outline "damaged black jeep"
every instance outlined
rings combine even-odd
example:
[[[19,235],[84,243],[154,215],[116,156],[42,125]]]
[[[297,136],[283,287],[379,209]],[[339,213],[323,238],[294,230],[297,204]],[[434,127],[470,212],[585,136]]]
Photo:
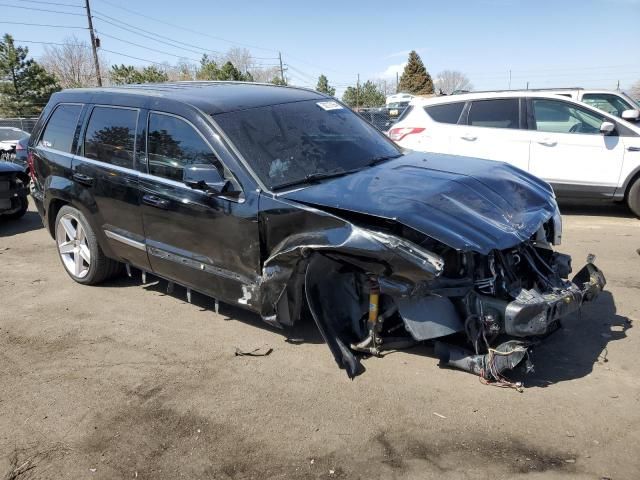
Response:
[[[56,240],[62,263],[69,275],[78,283],[95,284],[117,273],[123,263],[185,286],[189,297],[192,290],[253,310],[272,326],[291,327],[307,313],[313,318],[340,367],[351,377],[360,372],[359,357],[430,341],[443,364],[468,370],[488,381],[504,381],[502,372],[522,362],[534,338],[544,336],[558,327],[560,320],[596,296],[605,285],[604,277],[591,260],[571,279],[571,258],[553,250],[563,235],[561,219],[552,189],[546,182],[507,164],[463,157],[405,152],[335,99],[309,90],[230,82],[184,83],[66,91],[53,95],[30,140],[34,177],[33,195],[44,222]]]

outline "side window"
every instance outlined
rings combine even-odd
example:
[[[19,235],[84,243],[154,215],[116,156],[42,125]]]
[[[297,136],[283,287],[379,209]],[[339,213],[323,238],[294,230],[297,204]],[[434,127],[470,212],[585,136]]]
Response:
[[[519,98],[510,98],[508,99],[497,99],[474,101],[471,104],[468,116],[468,125],[475,126],[496,128],[519,129]]]
[[[620,117],[622,116],[622,112],[629,109],[633,109],[633,107],[617,95],[609,94],[585,94],[583,97],[583,102],[589,105],[599,109],[607,113]]]
[[[57,150],[63,152],[70,153],[72,146],[79,116],[82,109],[82,105],[68,104],[60,104],[55,109],[46,126],[39,142],[39,145]]]
[[[534,117],[536,126],[536,130],[555,133],[568,133],[599,134],[601,124],[606,118],[586,109],[580,107],[571,103],[556,100],[542,99],[537,99],[532,99]]]
[[[465,102],[458,102],[454,103],[451,103],[424,107],[428,115],[435,121],[440,123],[455,124],[457,123],[464,107]]]
[[[151,113],[149,117],[148,140],[147,144],[149,173],[158,176],[181,182],[183,178],[183,169],[191,165],[200,164],[219,164],[217,158],[209,146],[200,135],[190,124],[183,120],[173,116],[155,113]]]
[[[87,128],[84,141],[84,157],[126,168],[133,168],[133,157],[138,111],[130,109],[100,106],[93,109]]]

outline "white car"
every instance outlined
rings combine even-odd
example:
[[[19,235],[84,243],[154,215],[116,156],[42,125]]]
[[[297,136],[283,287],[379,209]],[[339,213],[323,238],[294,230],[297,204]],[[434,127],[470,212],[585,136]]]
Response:
[[[0,127],[0,160],[10,160],[15,153],[16,146],[19,140],[30,135],[26,132],[18,128],[12,127]]]
[[[401,146],[412,150],[444,153],[506,162],[528,171],[549,182],[559,198],[596,198],[627,202],[633,212],[640,217],[640,127],[581,103],[556,94],[530,92],[509,92],[475,93],[423,99],[415,98],[388,133],[389,137]]]
[[[535,92],[548,93],[553,93],[557,95],[564,96],[587,104],[605,112],[631,122],[640,122],[640,105],[628,95],[621,91],[596,89],[572,88],[560,88],[556,89],[536,89]]]

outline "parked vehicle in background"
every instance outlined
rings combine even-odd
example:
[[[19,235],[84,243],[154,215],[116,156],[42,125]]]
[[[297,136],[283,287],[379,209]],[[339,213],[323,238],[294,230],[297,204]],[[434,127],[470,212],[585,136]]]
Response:
[[[389,130],[389,137],[403,147],[419,151],[447,153],[502,161],[512,164],[549,182],[558,197],[575,198],[593,198],[627,202],[633,212],[640,217],[640,127],[582,103],[555,94],[528,92],[491,92],[412,100],[409,112]]]
[[[464,348],[438,342],[442,362],[493,380],[502,380],[501,372],[520,363],[526,357],[529,337],[543,336],[558,327],[559,320],[596,296],[605,285],[604,275],[590,262],[570,281],[570,257],[552,250],[562,237],[562,222],[551,188],[540,179],[502,163],[403,151],[359,116],[329,96],[311,90],[252,83],[216,82],[186,82],[101,89],[68,90],[54,94],[34,129],[29,146],[34,176],[33,199],[57,246],[62,265],[74,282],[94,285],[114,275],[124,263],[195,290],[254,311],[272,326],[290,327],[309,311],[340,367],[352,377],[361,371],[356,353],[377,354],[383,349],[448,337],[450,341],[469,335]]]
[[[390,118],[392,122],[396,121],[409,104],[414,97],[413,95],[405,93],[399,93],[397,94],[391,95],[386,98],[386,107]]]
[[[371,108],[361,108],[357,109],[357,113],[379,130],[383,132],[387,132],[396,120],[392,119],[389,114],[389,110],[385,107],[373,107]]]
[[[5,161],[12,160],[15,154],[16,145],[20,139],[29,136],[29,133],[17,128],[11,127],[0,127],[0,161],[4,160]]]
[[[16,143],[14,155],[9,156],[8,161],[22,167],[25,172],[29,175],[28,157],[27,153],[29,153],[27,149],[29,140],[29,135],[23,137]]]
[[[22,217],[28,209],[28,191],[29,177],[20,166],[6,162],[0,162],[0,219],[16,219]]]
[[[565,89],[539,89],[533,91],[554,93],[558,95],[565,96],[584,103],[612,115],[634,123],[640,122],[640,104],[624,92],[612,90],[573,88]]]

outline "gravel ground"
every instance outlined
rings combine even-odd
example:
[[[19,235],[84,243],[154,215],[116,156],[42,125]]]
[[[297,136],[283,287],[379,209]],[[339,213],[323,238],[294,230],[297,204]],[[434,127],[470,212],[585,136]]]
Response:
[[[181,288],[167,295],[165,281],[141,285],[140,277],[119,279],[99,287],[85,287],[72,282],[63,271],[53,242],[32,210],[19,222],[0,222],[0,479],[50,478],[61,479],[165,478],[268,479],[272,478],[425,479],[537,478],[640,479],[640,374],[637,362],[640,338],[633,321],[640,317],[640,222],[619,207],[566,207],[563,251],[574,256],[574,266],[581,267],[587,253],[594,253],[608,280],[607,291],[534,351],[535,373],[528,376],[524,393],[482,385],[474,375],[439,367],[427,347],[364,360],[366,372],[352,381],[338,368],[312,325],[302,325],[295,334],[306,342],[286,342],[287,334],[270,328],[252,314],[224,305],[216,316],[210,299],[198,296],[189,305]],[[235,349],[272,348],[271,356],[235,357]]]

